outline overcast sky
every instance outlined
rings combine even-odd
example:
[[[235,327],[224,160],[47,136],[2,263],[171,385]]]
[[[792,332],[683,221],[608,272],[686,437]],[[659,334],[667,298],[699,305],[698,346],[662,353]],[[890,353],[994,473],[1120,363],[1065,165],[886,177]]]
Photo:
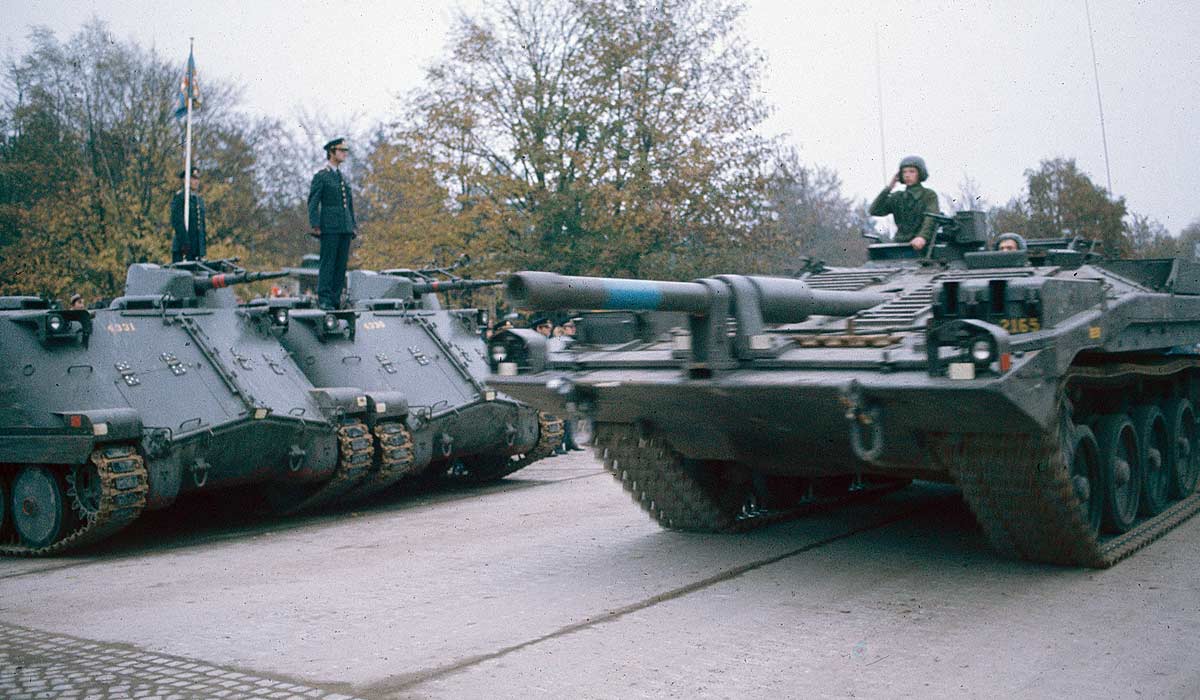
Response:
[[[765,131],[787,136],[808,163],[830,166],[841,175],[848,196],[872,198],[900,158],[912,152],[924,156],[932,174],[928,184],[945,196],[956,195],[965,177],[971,177],[991,204],[1004,203],[1022,189],[1024,171],[1047,157],[1070,156],[1103,187],[1106,175],[1084,0],[1011,0],[1003,2],[855,2],[751,0],[744,18],[744,35],[767,56],[763,96],[776,108]],[[421,81],[423,68],[444,50],[455,6],[473,12],[487,3],[477,0],[444,3],[416,0],[377,2],[173,1],[0,0],[0,51],[9,58],[26,50],[28,26],[44,23],[65,39],[93,15],[107,22],[118,36],[132,38],[183,65],[189,36],[194,36],[199,73],[244,85],[246,108],[257,113],[293,119],[300,107],[324,111],[337,121],[357,116],[364,125],[397,113],[399,95]],[[1200,217],[1200,2],[1090,0],[1114,192],[1126,197],[1130,210],[1155,217],[1174,233]],[[876,29],[879,37],[886,167],[881,163],[880,114],[877,96]]]

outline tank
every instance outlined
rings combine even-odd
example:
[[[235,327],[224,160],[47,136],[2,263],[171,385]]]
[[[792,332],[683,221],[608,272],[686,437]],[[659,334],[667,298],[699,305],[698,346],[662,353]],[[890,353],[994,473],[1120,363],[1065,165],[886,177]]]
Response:
[[[1108,567],[1193,515],[1198,507],[1197,404],[1200,372],[1200,265],[1190,260],[1104,259],[1089,242],[1064,239],[1032,241],[1020,251],[986,251],[983,213],[965,212],[938,219],[936,242],[919,255],[906,244],[874,244],[863,267],[835,268],[812,262],[794,278],[725,275],[688,282],[566,277],[544,272],[518,272],[508,282],[508,294],[519,309],[585,309],[576,344],[557,350],[531,331],[508,331],[490,341],[491,385],[541,409],[593,422],[595,450],[644,510],[669,529],[720,532],[756,527],[824,498],[848,498],[920,479],[957,483],[994,549],[1011,557],[1072,566]]]
[[[485,386],[488,369],[484,355],[483,314],[474,309],[443,309],[437,294],[500,284],[495,280],[469,280],[455,277],[449,267],[419,270],[351,271],[348,275],[348,309],[322,312],[306,299],[257,300],[250,308],[285,309],[293,323],[281,340],[313,385],[326,394],[367,397],[367,424],[380,449],[374,468],[347,496],[360,497],[381,491],[406,478],[447,475],[461,480],[484,481],[499,479],[553,453],[562,440],[562,420],[539,412]]]
[[[370,467],[373,447],[356,397],[324,396],[316,392],[278,340],[289,324],[288,314],[238,306],[231,286],[283,276],[286,272],[250,273],[230,260],[179,263],[168,267],[137,263],[128,269],[125,293],[102,310],[61,310],[38,298],[0,297],[0,417],[0,553],[8,555],[52,555],[108,537],[135,519],[145,509],[168,508],[181,494],[202,489],[224,489],[268,482],[302,484],[320,492],[336,490],[338,483]]]

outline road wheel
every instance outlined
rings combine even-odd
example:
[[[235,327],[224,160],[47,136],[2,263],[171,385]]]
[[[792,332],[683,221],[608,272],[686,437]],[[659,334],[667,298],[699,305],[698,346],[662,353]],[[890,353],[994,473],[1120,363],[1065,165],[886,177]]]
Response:
[[[1133,415],[1133,419],[1137,433],[1140,450],[1140,458],[1143,474],[1140,510],[1142,515],[1155,515],[1165,509],[1169,501],[1171,475],[1169,458],[1170,444],[1166,422],[1162,412],[1157,406],[1146,406],[1136,410]]]
[[[1103,484],[1104,508],[1103,524],[1106,531],[1120,533],[1127,531],[1132,527],[1137,516],[1140,499],[1142,476],[1137,432],[1133,423],[1126,414],[1102,416],[1096,427],[1096,436],[1099,448]]]
[[[1185,399],[1176,399],[1166,403],[1163,408],[1171,447],[1170,460],[1170,498],[1183,498],[1195,492],[1200,474],[1200,451],[1197,444],[1197,430],[1196,415],[1191,402]]]
[[[25,546],[36,548],[48,546],[57,540],[65,532],[66,504],[64,491],[60,477],[45,466],[26,466],[19,471],[12,485],[12,512],[14,527],[21,541]]]
[[[66,476],[66,495],[74,511],[82,521],[88,522],[96,518],[100,512],[102,497],[102,486],[95,463],[88,462],[70,467]]]
[[[1069,442],[1070,450],[1066,455],[1069,460],[1071,485],[1079,506],[1090,531],[1094,535],[1099,532],[1104,510],[1103,490],[1098,446],[1092,430],[1085,426],[1076,426],[1073,431],[1073,439]]]

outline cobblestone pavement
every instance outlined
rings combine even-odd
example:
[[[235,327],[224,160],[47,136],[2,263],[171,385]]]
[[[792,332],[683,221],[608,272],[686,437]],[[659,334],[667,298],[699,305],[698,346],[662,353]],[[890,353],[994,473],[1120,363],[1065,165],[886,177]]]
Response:
[[[637,509],[590,456],[578,453],[533,465],[497,486],[384,501],[350,512],[225,526],[225,513],[184,509],[154,513],[123,543],[74,556],[45,560],[0,560],[0,698],[158,696],[432,698],[884,697],[1200,697],[1194,650],[1200,647],[1200,519],[1191,521],[1112,570],[1088,571],[1007,561],[993,555],[954,489],[924,484],[883,499],[734,536],[680,534],[662,530]]]
[[[47,699],[112,700],[138,698],[184,699],[188,698],[261,699],[314,698],[326,700],[351,700],[351,696],[256,674],[244,673],[184,658],[151,653],[122,645],[104,644],[0,623],[0,697],[8,700]]]

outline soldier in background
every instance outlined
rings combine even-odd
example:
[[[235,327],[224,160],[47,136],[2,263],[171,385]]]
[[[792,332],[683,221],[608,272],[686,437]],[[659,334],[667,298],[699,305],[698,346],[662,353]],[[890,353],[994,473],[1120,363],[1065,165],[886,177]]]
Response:
[[[312,236],[320,239],[320,263],[317,290],[319,308],[328,310],[340,308],[351,240],[357,235],[351,188],[339,169],[347,158],[349,150],[343,138],[335,138],[324,145],[328,164],[315,174],[312,180],[308,202],[309,222]]]
[[[933,237],[934,220],[923,215],[927,213],[939,213],[938,196],[933,190],[922,185],[929,175],[924,160],[917,156],[908,156],[901,160],[898,171],[871,204],[868,214],[878,217],[893,215],[897,230],[894,240],[898,242],[908,242],[914,250],[921,251]],[[905,190],[892,191],[898,183],[903,183]]]
[[[186,228],[184,224],[184,193],[182,187],[185,173],[182,169],[176,174],[182,185],[172,199],[170,210],[170,220],[174,235],[172,246],[172,262],[203,259],[206,254],[206,210],[203,198],[198,194],[199,180],[199,170],[192,168],[188,201],[189,214]]]
[[[998,251],[1012,252],[1027,249],[1027,244],[1024,238],[1018,234],[1011,232],[1007,232],[999,235],[996,240],[995,247]]]

